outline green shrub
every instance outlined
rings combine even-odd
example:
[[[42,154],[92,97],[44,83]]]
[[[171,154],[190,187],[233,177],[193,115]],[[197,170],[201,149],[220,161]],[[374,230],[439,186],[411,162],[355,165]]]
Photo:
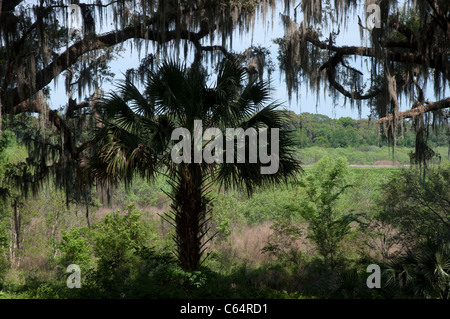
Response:
[[[317,248],[319,253],[323,256],[327,264],[332,268],[336,266],[341,256],[341,243],[346,236],[350,233],[350,225],[356,218],[350,214],[343,214],[336,209],[336,203],[342,193],[352,186],[347,184],[348,166],[347,162],[345,158],[339,158],[334,160],[330,157],[324,157],[314,166],[312,171],[307,176],[300,184],[306,191],[306,199],[301,201],[300,206],[300,213],[309,224],[309,232],[308,237],[313,241]]]
[[[72,228],[69,232],[63,231],[61,243],[59,245],[61,256],[58,261],[61,266],[65,268],[71,264],[76,264],[82,267],[87,267],[93,262],[92,255],[92,249],[91,244],[88,239],[89,232],[87,228]]]
[[[425,174],[415,168],[405,169],[395,175],[382,185],[379,203],[381,211],[377,218],[398,228],[398,237],[408,248],[413,249],[415,245],[420,245],[421,242],[430,240],[435,242],[443,240],[448,241],[450,238],[450,210],[449,206],[450,200],[450,164],[443,164],[439,167],[428,169]]]

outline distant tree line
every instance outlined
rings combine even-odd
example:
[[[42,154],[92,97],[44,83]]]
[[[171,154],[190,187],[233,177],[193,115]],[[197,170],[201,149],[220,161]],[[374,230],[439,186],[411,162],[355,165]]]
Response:
[[[301,148],[315,146],[336,148],[343,147],[350,147],[370,145],[382,146],[388,145],[388,141],[382,130],[378,130],[378,125],[368,119],[354,119],[350,117],[342,117],[338,119],[334,119],[322,114],[305,113],[297,114],[292,111],[285,111],[289,113],[291,129],[295,129],[295,145]],[[440,126],[434,129],[430,128],[427,133],[428,133],[429,142],[431,146],[447,146],[449,143],[449,136],[450,132],[448,128],[444,126]],[[410,120],[405,120],[399,129],[400,137],[397,141],[397,146],[411,147],[415,147],[415,134]]]

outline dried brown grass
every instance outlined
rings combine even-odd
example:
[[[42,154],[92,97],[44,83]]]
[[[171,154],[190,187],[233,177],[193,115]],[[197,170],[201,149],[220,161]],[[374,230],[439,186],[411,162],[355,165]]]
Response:
[[[267,222],[257,225],[244,225],[233,229],[226,243],[222,242],[219,243],[213,242],[209,248],[221,251],[225,251],[233,256],[237,260],[245,261],[245,262],[256,265],[271,260],[272,256],[262,251],[265,246],[267,246],[273,235],[272,222]],[[304,234],[302,237],[293,243],[292,247],[304,252],[311,252],[312,248]]]

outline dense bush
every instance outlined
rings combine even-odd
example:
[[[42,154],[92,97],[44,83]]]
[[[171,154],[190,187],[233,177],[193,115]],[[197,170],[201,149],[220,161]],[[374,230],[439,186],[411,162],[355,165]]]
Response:
[[[62,240],[59,246],[60,251],[61,255],[58,259],[58,264],[64,268],[71,264],[75,264],[79,265],[83,269],[88,269],[93,261],[92,250],[91,245],[88,238],[89,234],[89,230],[86,228],[73,228],[68,232],[64,231],[62,234]]]
[[[397,233],[393,236],[395,241],[401,245],[402,249],[392,257],[387,266],[385,273],[387,284],[387,289],[391,289],[392,296],[407,298],[439,298],[446,299],[450,298],[450,174],[450,165],[446,164],[439,167],[434,167],[425,171],[414,169],[403,170],[383,185],[380,198],[381,213],[376,217],[381,221],[395,226]]]
[[[381,195],[379,204],[382,210],[378,218],[393,225],[400,231],[397,236],[404,246],[412,249],[416,245],[428,241],[439,242],[443,240],[450,242],[450,166],[448,163],[437,167],[433,167],[424,172],[414,168],[402,170],[399,174],[395,175],[381,187]]]

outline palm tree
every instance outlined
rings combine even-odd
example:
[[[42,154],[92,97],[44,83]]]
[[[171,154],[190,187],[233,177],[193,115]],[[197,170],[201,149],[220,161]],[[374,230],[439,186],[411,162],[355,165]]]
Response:
[[[446,241],[437,241],[430,240],[421,244],[416,254],[409,249],[406,254],[395,259],[389,264],[385,271],[388,287],[399,288],[400,292],[414,298],[450,299],[450,242]]]
[[[117,182],[121,179],[130,184],[136,172],[151,181],[157,173],[166,174],[172,189],[169,195],[171,202],[171,212],[166,218],[175,228],[176,253],[181,267],[188,272],[198,269],[205,248],[208,219],[211,203],[210,186],[213,182],[224,188],[240,187],[251,194],[256,187],[276,184],[296,176],[301,169],[300,164],[293,156],[291,133],[286,128],[284,112],[276,109],[279,105],[272,103],[265,105],[269,98],[269,89],[267,83],[254,80],[248,80],[245,69],[233,61],[226,59],[219,64],[217,79],[214,86],[208,86],[206,73],[199,68],[190,69],[175,62],[165,62],[154,71],[149,71],[145,93],[141,93],[129,80],[118,86],[117,92],[112,92],[97,108],[102,121],[95,133],[92,153],[84,166],[100,181]],[[203,160],[199,163],[194,161],[177,163],[173,161],[172,151],[176,143],[171,139],[172,133],[176,128],[185,128],[190,134],[190,140],[194,142],[194,125],[196,120],[201,120],[203,127],[217,128],[224,132],[228,128],[254,128],[258,136],[266,129],[272,137],[271,128],[279,128],[278,153],[278,171],[273,174],[261,174],[261,169],[264,165],[259,158],[256,163],[238,162],[239,152],[233,152],[234,163],[216,161],[209,163]],[[201,150],[205,150],[209,143],[218,139],[225,141],[225,135],[216,134],[214,139],[202,140]],[[270,137],[267,149],[275,148]],[[245,148],[247,153],[251,143],[246,139]],[[188,151],[183,149],[178,155],[188,155]],[[236,147],[237,139],[234,135],[232,144]],[[194,159],[195,146],[191,151]],[[224,153],[231,151],[227,148]]]

